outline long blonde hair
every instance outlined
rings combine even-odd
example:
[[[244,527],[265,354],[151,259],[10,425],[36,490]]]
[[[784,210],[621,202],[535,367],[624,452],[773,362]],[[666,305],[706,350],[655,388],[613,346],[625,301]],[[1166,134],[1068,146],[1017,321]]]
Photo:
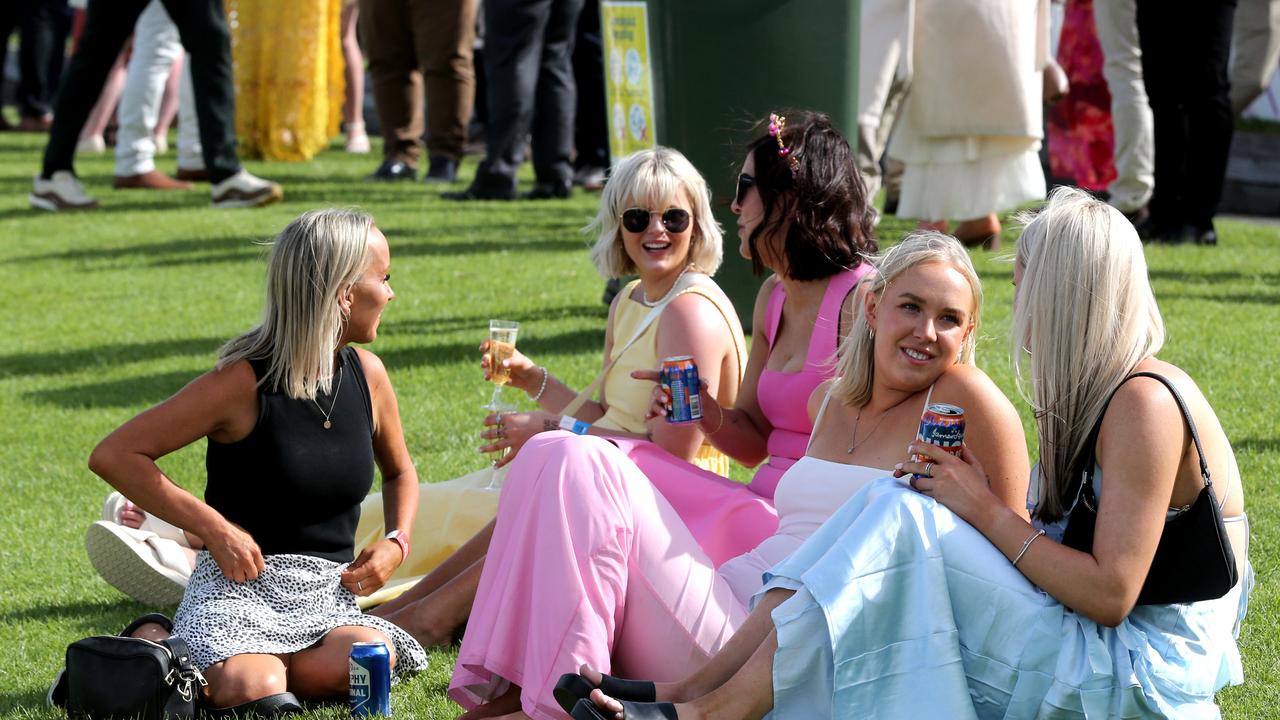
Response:
[[[635,266],[623,247],[620,224],[622,213],[632,206],[662,211],[661,205],[672,201],[682,187],[691,205],[690,212],[693,228],[687,260],[706,275],[714,275],[722,261],[722,231],[711,210],[709,189],[705,180],[684,155],[671,148],[661,146],[631,154],[621,160],[611,174],[602,194],[597,215],[583,232],[596,235],[590,257],[601,275],[607,278],[617,278],[634,272]]]
[[[1099,419],[1112,392],[1140,361],[1158,352],[1164,342],[1164,325],[1150,286],[1143,248],[1134,228],[1118,210],[1076,189],[1060,188],[1053,192],[1041,212],[1024,216],[1025,226],[1018,244],[1017,262],[1023,267],[1022,281],[1017,288],[1011,334],[1011,358],[1018,389],[1035,410],[1040,446],[1040,494],[1036,516],[1048,523],[1062,517],[1074,499],[1063,496],[1071,490],[1090,432]]]
[[[339,297],[361,278],[368,263],[368,236],[374,222],[368,214],[352,209],[326,209],[309,211],[294,220],[274,239],[268,262],[263,319],[259,325],[227,342],[219,351],[218,369],[244,359],[267,359],[267,371],[259,385],[282,390],[293,399],[314,399],[320,389],[328,394],[334,371],[335,355],[346,319],[339,305]]]
[[[961,346],[957,360],[959,364],[974,365],[977,336],[983,298],[981,284],[968,253],[960,243],[952,237],[935,231],[919,231],[910,234],[900,243],[876,256],[869,258],[876,270],[866,281],[870,284],[868,291],[882,298],[888,286],[907,270],[922,264],[937,262],[948,264],[962,274],[970,286],[973,298],[972,327]],[[832,389],[833,395],[848,406],[861,407],[870,401],[875,373],[874,342],[864,308],[859,307],[854,322],[838,352],[837,377]]]

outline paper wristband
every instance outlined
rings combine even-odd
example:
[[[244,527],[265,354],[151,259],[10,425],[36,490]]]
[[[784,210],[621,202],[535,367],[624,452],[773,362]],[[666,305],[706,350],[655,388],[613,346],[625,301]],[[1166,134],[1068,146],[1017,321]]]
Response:
[[[402,562],[407,559],[410,552],[410,544],[404,532],[400,530],[393,530],[386,535],[384,539],[391,540],[398,545],[402,552]]]
[[[591,425],[574,417],[565,415],[560,418],[559,427],[564,430],[572,432],[578,435],[583,435],[587,433]]]

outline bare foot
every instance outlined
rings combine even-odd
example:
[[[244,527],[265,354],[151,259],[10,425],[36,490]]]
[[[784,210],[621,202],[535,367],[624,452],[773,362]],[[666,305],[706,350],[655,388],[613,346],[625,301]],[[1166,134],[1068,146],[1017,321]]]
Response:
[[[680,702],[690,700],[690,694],[682,681],[674,682],[655,682],[655,700],[661,702]],[[584,663],[578,673],[592,685],[598,688],[603,678],[603,673]]]
[[[528,717],[522,711],[520,696],[521,688],[513,684],[508,687],[507,691],[490,701],[460,715],[457,720],[480,720],[488,718],[495,718],[513,716],[519,718]]]
[[[389,621],[405,630],[424,647],[448,647],[452,645],[455,625],[448,621],[443,621],[437,618],[429,597],[398,610],[389,612],[380,607],[370,612]]]

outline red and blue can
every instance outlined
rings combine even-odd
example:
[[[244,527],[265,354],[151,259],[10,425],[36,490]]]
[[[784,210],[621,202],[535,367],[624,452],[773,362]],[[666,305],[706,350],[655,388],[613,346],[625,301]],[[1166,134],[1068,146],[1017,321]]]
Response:
[[[964,410],[958,406],[942,403],[929,404],[922,415],[917,440],[924,443],[938,446],[952,455],[960,456],[965,434],[965,425]],[[927,457],[914,453],[910,459],[914,462],[929,462]],[[924,476],[916,474],[912,477],[919,479]]]
[[[391,717],[390,695],[391,675],[389,652],[384,642],[357,642],[352,644],[349,662],[349,693],[352,717],[382,716]]]
[[[667,409],[667,422],[674,424],[683,424],[697,422],[702,419],[700,395],[700,382],[696,365],[691,356],[677,356],[664,359],[661,370],[661,383],[669,398]]]

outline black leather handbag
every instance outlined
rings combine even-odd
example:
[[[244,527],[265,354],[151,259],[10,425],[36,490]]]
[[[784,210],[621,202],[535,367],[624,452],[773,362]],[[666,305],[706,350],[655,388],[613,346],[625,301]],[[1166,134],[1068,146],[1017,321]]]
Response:
[[[199,687],[205,684],[204,678],[191,661],[186,643],[176,636],[159,642],[130,637],[94,636],[77,641],[67,648],[65,673],[55,692],[66,693],[53,701],[64,700],[69,718],[165,720],[186,720],[194,717]]]
[[[1197,430],[1183,399],[1168,378],[1149,372],[1139,372],[1127,377],[1125,381],[1140,376],[1153,378],[1164,384],[1174,396],[1197,450],[1204,486],[1191,506],[1165,523],[1152,563],[1137,600],[1137,605],[1173,604],[1216,599],[1226,595],[1238,580],[1238,569],[1218,504],[1212,491],[1212,483]],[[1084,552],[1092,552],[1098,504],[1092,486],[1095,463],[1094,451],[1101,422],[1100,417],[1090,436],[1082,468],[1076,473],[1084,487],[1077,486],[1080,500],[1070,514],[1063,538],[1063,544]]]

